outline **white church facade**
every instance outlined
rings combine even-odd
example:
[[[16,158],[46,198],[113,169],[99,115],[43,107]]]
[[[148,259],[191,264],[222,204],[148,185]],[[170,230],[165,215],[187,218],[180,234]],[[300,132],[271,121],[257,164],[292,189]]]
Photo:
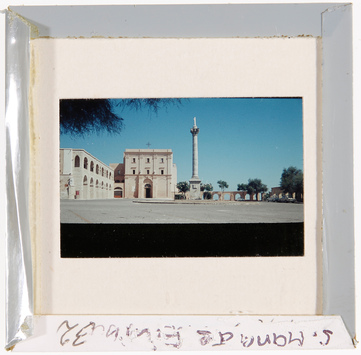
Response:
[[[123,156],[123,163],[119,164],[109,164],[114,171],[114,196],[121,198],[143,198],[166,199],[174,199],[175,195],[178,191],[177,186],[177,168],[173,161],[173,153],[171,149],[126,149]]]

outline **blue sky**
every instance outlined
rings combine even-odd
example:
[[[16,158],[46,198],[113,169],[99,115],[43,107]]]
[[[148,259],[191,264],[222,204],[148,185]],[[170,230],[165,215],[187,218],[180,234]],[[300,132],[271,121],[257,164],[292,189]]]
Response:
[[[178,170],[178,181],[188,181],[192,174],[192,137],[190,130],[193,125],[193,117],[197,117],[197,125],[201,131],[198,136],[199,156],[199,176],[203,183],[212,183],[214,190],[218,189],[217,181],[221,179],[229,184],[228,191],[236,191],[238,183],[246,183],[249,178],[260,178],[269,188],[278,186],[283,169],[292,165],[303,170],[302,99],[298,98],[196,98],[182,100],[182,105],[172,105],[160,110],[156,114],[145,110],[118,109],[118,113],[124,118],[124,128],[119,135],[110,135],[106,132],[82,137],[72,137],[64,134],[60,134],[60,148],[83,148],[106,164],[122,162],[124,149],[147,149],[147,142],[151,144],[150,149],[172,149],[174,162]]]

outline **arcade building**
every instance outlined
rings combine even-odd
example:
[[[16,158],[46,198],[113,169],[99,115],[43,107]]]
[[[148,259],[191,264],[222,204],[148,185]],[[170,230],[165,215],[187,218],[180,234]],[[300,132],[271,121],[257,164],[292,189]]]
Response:
[[[114,173],[112,169],[98,159],[82,149],[60,149],[59,160],[60,186],[60,199],[79,199],[83,200],[94,199],[106,199],[113,198],[114,178]]]

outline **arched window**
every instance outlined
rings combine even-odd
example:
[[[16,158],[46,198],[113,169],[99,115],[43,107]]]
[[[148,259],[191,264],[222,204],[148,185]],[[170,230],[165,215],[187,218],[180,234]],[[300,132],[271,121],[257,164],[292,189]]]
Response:
[[[108,183],[106,183],[106,190],[108,190]]]
[[[94,183],[93,178],[91,178],[90,182],[90,186],[93,187]]]
[[[111,179],[111,171],[109,174],[109,179]]]
[[[104,176],[104,168],[101,169],[102,176]]]
[[[75,162],[74,166],[76,167],[80,167],[80,157],[77,155],[75,158]]]
[[[93,172],[94,172],[94,163],[92,160],[90,166],[90,171]]]
[[[104,186],[104,182],[101,183],[101,187],[103,190]]]
[[[96,180],[96,188],[100,187],[99,186],[98,180]]]
[[[106,170],[106,176],[108,179],[109,174],[108,170],[107,172]]]
[[[88,169],[88,160],[85,156],[84,161],[84,169]]]
[[[85,175],[83,179],[83,185],[87,185],[87,176]]]
[[[97,163],[96,168],[96,174],[99,174],[99,167]]]

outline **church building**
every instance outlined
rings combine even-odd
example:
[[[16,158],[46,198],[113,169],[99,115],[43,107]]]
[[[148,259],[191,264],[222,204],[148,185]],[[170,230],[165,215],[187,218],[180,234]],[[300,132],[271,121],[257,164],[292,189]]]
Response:
[[[173,154],[171,149],[126,149],[124,153],[123,163],[119,164],[109,164],[114,172],[114,197],[119,198],[148,198],[173,199],[178,190],[176,186],[177,184],[177,170],[176,166],[173,162]]]
[[[60,181],[60,199],[79,199],[83,200],[96,199],[129,198],[145,198],[174,199],[177,192],[177,169],[175,164],[173,164],[173,154],[171,149],[126,149],[123,155],[123,163],[118,163],[107,165],[89,153],[82,149],[60,149],[59,163]]]

